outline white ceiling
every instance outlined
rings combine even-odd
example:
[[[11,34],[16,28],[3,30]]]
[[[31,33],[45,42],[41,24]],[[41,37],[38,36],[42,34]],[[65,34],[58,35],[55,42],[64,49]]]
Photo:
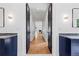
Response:
[[[27,5],[29,5],[32,17],[33,20],[36,21],[41,21],[46,18],[44,17],[47,15],[45,15],[48,9],[48,5],[50,4],[44,3],[30,3]]]

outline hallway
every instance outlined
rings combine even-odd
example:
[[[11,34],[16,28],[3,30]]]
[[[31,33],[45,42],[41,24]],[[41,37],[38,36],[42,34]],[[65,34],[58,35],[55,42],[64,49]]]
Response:
[[[50,52],[48,46],[48,42],[46,42],[44,38],[42,33],[40,31],[39,34],[38,32],[36,36],[35,34],[35,36],[31,42],[30,43],[30,47],[28,51],[28,54],[50,54]]]

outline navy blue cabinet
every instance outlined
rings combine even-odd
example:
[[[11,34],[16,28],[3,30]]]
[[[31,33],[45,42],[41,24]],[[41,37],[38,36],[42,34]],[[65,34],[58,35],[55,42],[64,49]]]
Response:
[[[0,56],[6,55],[5,54],[5,44],[4,39],[0,39]]]
[[[72,39],[71,42],[71,55],[74,56],[79,56],[79,38],[77,39]]]
[[[0,39],[0,56],[17,56],[17,36],[15,36],[8,38],[4,39]]]
[[[59,55],[62,56],[79,56],[79,34],[60,34],[59,37]]]
[[[71,40],[70,39],[65,37],[59,36],[59,55],[62,56],[71,56]]]

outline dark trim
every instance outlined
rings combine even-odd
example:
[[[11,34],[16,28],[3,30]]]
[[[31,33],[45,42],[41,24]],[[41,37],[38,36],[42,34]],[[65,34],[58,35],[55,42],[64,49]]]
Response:
[[[26,53],[27,55],[30,45],[30,9],[28,3],[26,3]],[[27,10],[28,7],[29,10]],[[29,26],[29,31],[28,29]]]
[[[50,51],[51,55],[52,53],[52,3],[50,3],[48,9],[48,30],[50,27],[51,31],[49,32],[48,33],[48,47]]]

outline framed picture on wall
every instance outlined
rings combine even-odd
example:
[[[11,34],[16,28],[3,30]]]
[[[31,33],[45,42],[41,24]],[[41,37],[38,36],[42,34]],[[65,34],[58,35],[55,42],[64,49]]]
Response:
[[[0,7],[0,27],[4,27],[4,8]]]
[[[73,8],[72,11],[72,27],[74,27],[79,28],[79,8]]]

